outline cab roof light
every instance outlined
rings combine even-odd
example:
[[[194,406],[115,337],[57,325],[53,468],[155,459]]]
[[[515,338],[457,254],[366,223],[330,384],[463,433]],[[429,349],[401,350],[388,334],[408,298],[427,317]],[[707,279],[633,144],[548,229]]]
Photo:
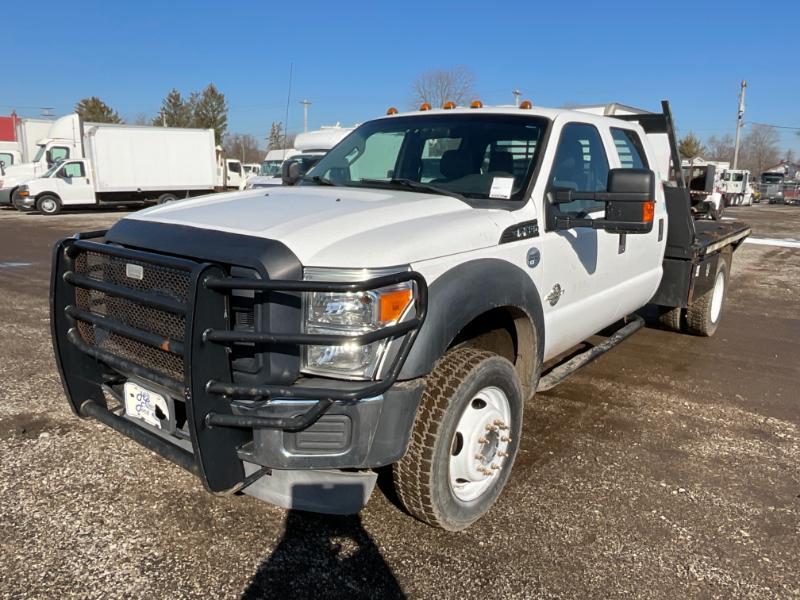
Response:
[[[455,103],[451,101],[446,101],[442,106],[443,109],[448,110],[456,108],[456,104]]]
[[[481,108],[483,107],[483,103],[479,100],[473,100],[470,105],[470,108],[474,108],[473,109],[477,108]]]
[[[520,103],[519,108],[522,109],[531,109],[532,107],[532,102],[529,100],[525,100]]]
[[[398,113],[398,109],[394,107],[389,107],[386,112],[387,115],[394,115]]]
[[[424,102],[420,105],[419,110],[422,111],[427,111],[431,109],[431,105],[427,102]]]

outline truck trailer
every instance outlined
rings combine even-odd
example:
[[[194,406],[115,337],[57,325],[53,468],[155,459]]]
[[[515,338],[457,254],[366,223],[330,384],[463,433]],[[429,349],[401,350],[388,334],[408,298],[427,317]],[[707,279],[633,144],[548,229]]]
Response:
[[[101,205],[111,203],[152,202],[162,203],[214,192],[218,187],[216,154],[213,130],[151,127],[86,123],[83,127],[82,157],[66,159],[55,164],[42,176],[29,180],[18,187],[16,203],[24,209],[36,209],[43,214],[56,214],[65,206]]]
[[[293,186],[251,190],[132,213],[107,230],[75,235],[54,247],[51,294],[52,335],[57,364],[74,415],[95,419],[195,474],[210,493],[224,495],[242,492],[284,507],[340,514],[358,512],[371,495],[379,468],[389,467],[397,497],[411,515],[435,527],[462,530],[488,512],[508,481],[523,435],[523,411],[536,409],[529,401],[634,334],[644,324],[639,309],[653,304],[667,328],[702,336],[714,335],[722,320],[734,252],[751,231],[743,222],[693,220],[668,104],[660,112],[613,116],[535,107],[526,101],[515,107],[454,106],[400,113],[396,109],[355,129]]]

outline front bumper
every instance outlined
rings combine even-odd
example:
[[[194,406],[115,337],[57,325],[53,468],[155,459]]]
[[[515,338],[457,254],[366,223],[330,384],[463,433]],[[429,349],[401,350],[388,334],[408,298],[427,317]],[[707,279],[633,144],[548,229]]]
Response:
[[[4,188],[0,190],[0,206],[12,206],[12,193],[11,195],[12,189],[10,188]]]
[[[95,232],[64,240],[55,247],[51,286],[51,318],[53,342],[60,375],[72,409],[78,416],[95,418],[200,477],[207,490],[218,494],[246,489],[273,470],[369,469],[395,462],[405,453],[422,391],[422,381],[395,381],[426,314],[427,290],[424,280],[418,273],[407,272],[358,283],[261,280],[227,276],[224,266],[125,248],[96,241],[105,232]],[[396,338],[400,347],[381,380],[370,382],[347,382],[308,377],[301,385],[245,385],[234,383],[228,347],[237,342],[299,346],[320,341],[315,335],[233,331],[228,321],[227,294],[233,290],[264,290],[277,293],[294,293],[313,290],[356,291],[400,282],[414,280],[418,291],[417,314],[400,324],[365,336],[359,343],[368,343],[374,337]],[[172,399],[185,424],[168,432],[125,416],[121,388],[127,380],[137,382]],[[104,262],[83,273],[88,254],[117,262],[116,267],[141,266],[145,273],[158,269],[182,274],[188,283],[184,301],[142,288],[147,279],[127,284],[103,279]],[[181,316],[185,321],[185,334],[177,340],[114,317],[112,301]],[[165,361],[160,370],[113,348],[147,350]]]

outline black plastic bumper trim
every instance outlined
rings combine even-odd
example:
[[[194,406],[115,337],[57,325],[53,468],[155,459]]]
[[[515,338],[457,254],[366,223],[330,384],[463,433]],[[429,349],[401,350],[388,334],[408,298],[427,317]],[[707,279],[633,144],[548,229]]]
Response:
[[[153,254],[138,250],[113,245],[87,241],[84,239],[78,239],[73,241],[68,251],[73,256],[80,250],[99,253],[125,259],[142,261],[151,264],[178,269],[189,272],[196,266],[195,262],[166,255],[158,255],[157,260],[154,260]]]
[[[308,427],[318,420],[330,407],[334,402],[329,399],[320,400],[311,408],[303,414],[291,417],[271,417],[252,415],[237,415],[210,413],[206,415],[205,424],[211,427],[215,426],[245,428],[270,428],[293,432],[302,430]]]

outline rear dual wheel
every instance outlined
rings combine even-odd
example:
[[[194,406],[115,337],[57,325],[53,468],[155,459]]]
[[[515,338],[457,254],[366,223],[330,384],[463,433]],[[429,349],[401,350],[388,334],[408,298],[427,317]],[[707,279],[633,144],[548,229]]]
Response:
[[[725,255],[719,255],[713,288],[690,305],[686,310],[686,324],[688,332],[701,336],[709,337],[715,334],[722,317],[727,292],[729,273],[729,261]]]
[[[498,498],[509,476],[517,451],[522,424],[523,398],[521,387],[514,367],[509,361],[491,352],[467,348],[458,348],[450,351],[442,358],[428,377],[407,453],[393,468],[394,482],[399,498],[409,513],[430,525],[452,531],[464,529],[485,514]]]

